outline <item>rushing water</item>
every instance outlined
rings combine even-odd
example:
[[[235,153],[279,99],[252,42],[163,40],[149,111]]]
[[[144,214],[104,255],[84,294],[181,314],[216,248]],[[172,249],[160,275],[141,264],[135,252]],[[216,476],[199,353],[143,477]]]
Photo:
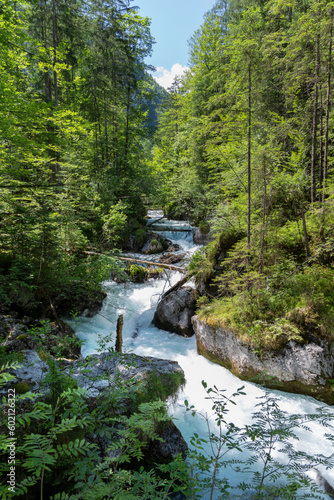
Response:
[[[229,371],[197,354],[195,336],[191,338],[184,338],[172,333],[161,330],[151,325],[156,305],[162,293],[182,277],[181,273],[166,271],[164,279],[152,279],[143,284],[128,283],[118,284],[113,281],[104,283],[107,294],[101,313],[92,318],[81,317],[79,322],[73,325],[79,338],[85,341],[82,351],[83,357],[96,352],[101,345],[101,340],[115,332],[118,314],[124,315],[123,340],[123,350],[133,352],[139,355],[176,360],[185,372],[186,384],[176,400],[170,403],[170,411],[188,444],[194,432],[205,438],[207,434],[206,422],[198,416],[194,417],[185,410],[184,400],[186,399],[199,411],[211,414],[211,405],[201,384],[202,379],[206,381],[209,387],[215,385],[220,389],[226,389],[226,395],[230,395],[244,384],[246,396],[238,397],[237,405],[231,407],[227,420],[238,426],[242,426],[250,422],[259,397],[265,393],[261,387],[251,383],[244,383],[234,376]],[[298,449],[314,454],[321,453],[328,456],[333,452],[330,442],[324,437],[324,429],[316,423],[311,424],[312,433],[299,430]],[[199,248],[193,243],[191,228],[185,222],[173,222],[178,231],[170,231],[171,221],[158,221],[159,229],[163,230],[160,234],[181,246],[180,252],[186,252],[189,257]],[[271,391],[278,398],[280,407],[288,413],[312,413],[321,404],[310,397]],[[246,476],[240,477],[231,471],[228,476],[231,484],[249,480]],[[334,485],[334,473],[322,467],[321,473]],[[159,219],[160,213],[152,213],[151,217]],[[114,346],[115,340],[114,334],[110,343]],[[144,256],[135,255],[139,258]]]

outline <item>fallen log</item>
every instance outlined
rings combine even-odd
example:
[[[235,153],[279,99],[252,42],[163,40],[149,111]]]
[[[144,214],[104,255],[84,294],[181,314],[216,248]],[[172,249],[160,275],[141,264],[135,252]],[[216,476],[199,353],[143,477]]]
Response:
[[[148,265],[152,266],[165,268],[167,269],[174,270],[185,274],[186,270],[178,266],[176,266],[168,264],[164,264],[157,262],[148,261],[140,259],[131,258],[127,257],[121,257],[117,256],[116,258],[123,261],[128,262],[132,262],[144,265]]]
[[[174,285],[169,289],[162,295],[160,300],[166,297],[167,296],[171,293],[177,290],[185,284],[191,277],[192,276],[187,275],[180,280]]]
[[[83,253],[90,255],[94,255],[108,257],[127,262],[132,262],[137,263],[143,265],[147,265],[151,266],[164,268],[184,273],[186,272],[186,270],[178,266],[149,261],[128,257],[122,257],[118,255],[110,255],[102,253],[94,252],[90,251],[86,251]]]
[[[170,227],[163,225],[158,225],[157,227],[153,227],[153,224],[152,226],[155,231],[164,232],[189,232],[189,234],[192,230],[192,228],[190,227],[186,228],[178,227],[180,228],[174,227]]]
[[[171,212],[170,212],[166,215],[164,215],[161,217],[155,220],[154,219],[146,224],[146,228],[147,227],[158,222],[159,221],[165,218],[169,218],[168,217],[176,212],[176,210],[175,210]]]

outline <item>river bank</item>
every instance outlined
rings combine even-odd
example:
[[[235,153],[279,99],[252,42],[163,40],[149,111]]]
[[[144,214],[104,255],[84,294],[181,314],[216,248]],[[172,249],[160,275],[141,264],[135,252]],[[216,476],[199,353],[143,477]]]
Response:
[[[227,397],[237,393],[241,385],[240,380],[219,365],[212,363],[198,354],[195,336],[185,337],[159,329],[152,324],[157,304],[167,289],[179,281],[180,273],[170,270],[165,270],[164,277],[152,278],[142,283],[128,282],[119,283],[113,280],[104,283],[106,297],[101,311],[93,316],[83,315],[69,321],[82,345],[81,352],[84,358],[89,360],[92,355],[96,360],[102,355],[97,352],[112,350],[115,344],[115,335],[117,319],[121,313],[124,317],[123,338],[123,346],[125,357],[135,355],[143,359],[174,360],[184,373],[186,381],[184,387],[171,397],[168,401],[169,414],[173,417],[189,448],[193,442],[194,434],[206,440],[208,434],[208,424],[216,436],[215,414],[212,410],[212,403],[202,383],[203,379],[209,388],[217,387],[225,391]],[[237,398],[236,405],[230,405],[227,409],[228,421],[241,428],[254,425],[253,413],[265,396],[273,398],[282,412],[283,420],[287,422],[297,413],[302,416],[299,422],[311,415],[315,415],[319,404],[313,398],[266,390],[260,386],[246,382],[243,390],[244,394]],[[320,423],[313,419],[309,431],[300,427],[296,428],[299,442],[292,442],[297,452],[302,452],[314,457],[320,454],[329,457],[331,453],[331,446]],[[192,229],[169,231],[172,221],[163,221],[162,232],[178,249],[175,254],[185,254],[186,262],[198,247],[193,242]],[[231,490],[231,499],[237,494],[240,475],[231,467],[224,474]],[[251,485],[254,472],[261,471],[261,466],[257,463],[249,473],[242,473],[243,479]],[[333,482],[333,477],[324,464],[320,468],[322,476]],[[142,254],[131,253],[128,257],[137,259],[144,258]],[[204,446],[204,454],[211,454],[209,441]],[[243,459],[250,460],[251,454],[244,448]],[[185,401],[196,410],[194,415],[188,411]],[[148,259],[157,260],[162,257],[158,254],[151,254]],[[178,229],[187,227],[186,223],[176,222]],[[91,381],[91,390],[99,390],[95,386],[98,382]],[[281,476],[281,481],[286,481],[286,470]],[[176,265],[181,266],[185,264],[181,259]],[[128,375],[132,373],[126,369],[124,374]],[[203,499],[210,497],[203,492]],[[218,491],[213,498],[219,495],[219,487],[217,482]],[[315,477],[310,470],[309,478]],[[109,381],[101,384],[107,386]],[[283,454],[280,458],[284,462]]]
[[[150,280],[144,284],[132,283],[118,284],[112,281],[105,283],[107,296],[101,313],[93,318],[81,318],[77,324],[72,324],[79,338],[85,341],[82,349],[85,356],[99,349],[100,342],[107,332],[115,331],[118,314],[124,315],[123,340],[124,350],[138,354],[176,360],[185,372],[186,384],[175,401],[170,401],[169,412],[176,419],[176,423],[189,446],[194,432],[205,438],[207,434],[207,423],[199,413],[212,415],[212,402],[205,399],[207,395],[201,383],[204,379],[209,387],[215,386],[226,390],[227,395],[234,394],[242,383],[227,370],[220,366],[211,362],[198,354],[195,337],[185,338],[173,333],[158,329],[152,324],[156,307],[162,294],[179,280],[178,273],[169,272],[167,280]],[[237,426],[249,425],[252,421],[252,415],[257,405],[267,391],[260,386],[246,382],[244,391],[246,395],[239,398],[237,406],[231,405],[228,418]],[[319,405],[313,398],[274,391],[269,391],[270,395],[276,399],[282,411],[286,411],[287,415],[298,413],[305,415],[314,413]],[[326,440],[321,424],[312,424],[312,434],[302,433],[298,447],[308,452],[331,455],[331,446]],[[164,235],[181,246],[181,252],[194,252],[198,248],[193,242],[191,233],[165,231]],[[235,486],[240,482],[240,476],[229,469],[228,480]],[[199,411],[194,417],[186,410],[184,403],[185,399]],[[324,474],[332,482],[331,476],[323,469]],[[172,221],[164,221],[165,227]]]

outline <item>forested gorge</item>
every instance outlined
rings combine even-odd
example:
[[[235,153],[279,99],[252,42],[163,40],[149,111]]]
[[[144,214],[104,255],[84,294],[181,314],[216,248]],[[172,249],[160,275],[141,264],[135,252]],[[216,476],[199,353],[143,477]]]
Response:
[[[70,296],[84,285],[96,285],[106,270],[105,260],[82,256],[89,246],[103,251],[122,247],[132,233],[140,240],[147,205],[160,207],[207,230],[211,224],[215,240],[191,265],[197,279],[225,298],[214,303],[212,316],[234,325],[234,316],[240,318],[239,331],[252,329],[255,341],[270,332],[270,337],[298,336],[306,322],[323,333],[331,333],[333,301],[331,295],[333,242],[332,233],[331,128],[333,7],[330,2],[217,2],[190,41],[190,70],[181,78],[177,78],[168,94],[149,78],[144,60],[153,48],[148,21],[126,2],[59,3],[55,2],[6,3],[2,5],[1,56],[1,163],[2,211],[1,232],[2,300],[10,306],[38,308],[36,302],[48,303],[51,291]],[[228,259],[217,269],[217,257],[228,252]]]
[[[169,95],[170,104],[160,120],[153,148],[152,163],[165,179],[158,194],[167,211],[174,210],[181,216],[188,217],[205,232],[211,227],[214,240],[193,261],[190,268],[205,291],[202,303],[210,302],[201,314],[212,322],[232,327],[251,344],[257,347],[279,348],[289,338],[302,338],[307,329],[320,335],[333,335],[333,298],[332,291],[333,269],[332,116],[332,70],[333,4],[329,2],[234,1],[217,3],[190,41],[190,70],[182,80],[176,82]]]
[[[65,294],[68,299],[85,286],[93,288],[102,279],[103,263],[95,260],[94,265],[80,255],[90,245],[100,248],[114,248],[124,242],[130,231],[135,231],[142,226],[149,181],[146,171],[146,154],[155,124],[154,102],[159,99],[153,79],[147,75],[144,59],[152,49],[149,20],[141,17],[126,1],[102,2],[33,2],[21,3],[6,1],[1,6],[1,190],[1,298],[4,303],[41,314],[40,302],[45,305],[50,295]]]
[[[142,17],[133,0],[4,0],[0,5],[0,331],[3,342],[0,348],[0,390],[10,382],[22,356],[7,349],[4,328],[18,319],[29,323],[28,333],[15,337],[21,342],[33,338],[32,365],[44,364],[43,400],[31,395],[29,386],[17,384],[17,464],[24,468],[16,476],[15,495],[2,481],[0,491],[6,497],[70,499],[162,499],[203,498],[204,491],[218,498],[324,498],[304,473],[316,465],[333,468],[333,457],[296,452],[290,445],[297,431],[315,420],[330,427],[330,410],[301,417],[287,416],[268,393],[259,404],[254,426],[239,427],[227,422],[227,407],[244,392],[242,386],[229,399],[220,389],[203,386],[211,402],[220,436],[210,433],[209,444],[217,450],[209,459],[204,457],[202,436],[193,435],[187,462],[182,455],[157,466],[148,446],[159,441],[160,431],[171,424],[164,401],[184,383],[184,372],[173,367],[162,376],[153,370],[136,382],[131,370],[141,370],[145,363],[110,348],[110,331],[102,341],[101,360],[126,365],[130,379],[115,378],[101,398],[91,397],[69,376],[72,358],[80,358],[80,346],[59,317],[77,316],[104,298],[102,282],[109,279],[119,283],[151,276],[141,267],[122,265],[120,252],[141,250],[150,233],[150,244],[167,248],[147,224],[148,209],[161,209],[169,219],[189,221],[204,244],[192,257],[182,284],[192,277],[196,286],[197,318],[211,327],[230,330],[261,359],[269,352],[274,357],[292,341],[298,346],[325,341],[332,347],[334,331],[334,193],[333,188],[334,2],[323,0],[217,0],[189,41],[189,68],[166,92],[150,75],[154,69],[146,62],[154,47],[149,18]],[[229,462],[234,469],[251,469],[259,457],[263,463],[261,473],[254,472],[252,484],[241,483],[236,497],[227,478],[218,474]],[[1,411],[1,457],[7,452],[6,413]],[[76,374],[85,368],[95,374],[92,359],[74,361]],[[288,457],[288,468],[276,461],[275,453],[280,444]],[[253,451],[251,458],[233,459],[242,446]],[[326,402],[334,400],[333,379],[324,380],[330,395]],[[232,452],[232,459],[220,462],[227,452]],[[0,470],[7,474],[7,462],[1,463]],[[187,402],[187,411],[197,411]]]

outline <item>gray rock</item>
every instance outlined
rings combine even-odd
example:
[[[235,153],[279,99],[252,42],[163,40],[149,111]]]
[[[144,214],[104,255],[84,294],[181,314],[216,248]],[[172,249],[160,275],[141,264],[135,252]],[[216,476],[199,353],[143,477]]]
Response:
[[[212,327],[194,315],[192,321],[196,335],[198,352],[227,368],[234,374],[244,380],[253,380],[260,383],[262,377],[268,387],[285,390],[286,391],[312,395],[316,398],[333,404],[334,396],[329,379],[333,379],[334,373],[334,346],[323,340],[319,341],[318,344],[312,343],[301,345],[291,340],[282,350],[277,352],[265,351],[259,355],[246,345],[230,330],[220,327]]]
[[[189,337],[193,335],[194,331],[192,326],[191,319],[195,312],[196,294],[194,289],[190,287],[182,287],[168,295],[159,302],[153,320],[154,325],[161,329],[176,333],[182,336]]]
[[[330,498],[334,499],[334,489],[331,485],[323,476],[317,469],[316,471],[316,478],[315,480],[318,486],[324,491],[325,491]]]
[[[19,351],[27,349],[34,349],[36,345],[33,340],[28,334],[28,324],[33,324],[33,318],[25,317],[21,320],[19,320],[11,314],[12,315],[8,315],[0,316],[0,338],[2,338],[1,345],[5,347],[7,353],[8,352]]]
[[[204,245],[208,244],[209,242],[213,240],[213,238],[211,232],[205,233],[204,233],[199,229],[201,228],[196,228],[193,234],[193,239],[194,243]]]
[[[114,413],[125,413],[129,411],[128,399],[119,400],[119,390],[123,383],[129,382],[131,386],[137,381],[144,380],[147,374],[153,371],[156,377],[178,372],[184,375],[183,371],[177,362],[149,357],[143,357],[132,354],[120,355],[116,353],[104,353],[91,355],[85,360],[58,360],[57,363],[63,374],[67,374],[76,380],[79,387],[85,389],[89,400],[89,405],[94,408],[99,403],[96,397],[105,394],[109,403],[112,407],[113,390],[115,387],[117,403],[113,409]],[[49,369],[46,363],[40,359],[36,351],[27,350],[22,352],[24,359],[20,367],[9,371],[16,377],[0,389],[0,396],[8,394],[8,387],[26,386],[25,393],[30,387],[31,392],[38,392],[43,396],[49,389],[42,384],[43,377],[48,373]],[[154,454],[154,459],[162,463],[167,463],[180,453],[184,456],[187,449],[187,445],[183,438],[181,433],[172,422],[169,422],[158,432],[163,441],[156,440],[148,443],[144,459],[151,460]],[[114,450],[109,449],[111,442],[108,437],[97,435],[87,435],[89,441],[97,444],[103,456],[117,456],[122,452],[121,448]],[[118,439],[117,432],[114,439]]]
[[[169,243],[169,245],[166,250],[166,251],[170,253],[171,252],[175,252],[180,250],[181,249],[180,245],[177,245],[179,244],[169,242],[169,240],[165,240]]]
[[[97,397],[103,390],[117,386],[119,383],[119,376],[124,381],[130,380],[135,381],[144,379],[148,372],[155,371],[157,375],[176,372],[184,373],[177,362],[159,359],[151,357],[143,357],[132,354],[130,355],[121,355],[105,353],[90,355],[83,367],[83,362],[63,360],[64,370],[69,373],[77,382],[79,387],[86,389],[90,397]]]
[[[32,350],[21,351],[23,358],[19,368],[9,370],[9,373],[15,377],[12,381],[8,383],[0,389],[0,395],[6,395],[9,387],[19,383],[25,383],[27,388],[25,392],[29,390],[32,392],[39,392],[42,379],[48,371],[48,365],[42,360],[40,358],[36,351]]]
[[[159,437],[164,441],[159,440],[155,440],[148,444],[148,448],[145,452],[145,455],[150,458],[153,462],[167,463],[173,460],[180,453],[185,460],[188,446],[180,431],[172,421],[169,421],[159,433]]]
[[[162,241],[157,236],[153,235],[150,236],[150,237],[144,245],[141,251],[146,254],[152,254],[161,253],[164,249]]]
[[[80,344],[74,331],[68,324],[59,319],[59,324],[48,322],[43,326],[42,322],[36,321],[26,316],[21,319],[17,319],[9,315],[5,316],[0,316],[0,338],[2,337],[1,345],[5,347],[7,353],[28,350],[37,350],[42,347],[47,352],[54,356],[59,356],[69,358],[79,358],[81,351]],[[34,334],[32,330],[35,330]]]
[[[61,367],[63,373],[66,373],[77,381],[78,386],[86,390],[89,397],[95,398],[105,390],[119,385],[119,379],[135,381],[144,379],[148,372],[154,371],[157,376],[176,372],[183,373],[183,371],[177,362],[149,357],[143,357],[132,354],[130,355],[121,355],[105,353],[91,355],[87,360],[60,360],[56,363]],[[38,391],[43,377],[48,371],[48,367],[46,363],[40,359],[36,351],[30,350],[22,351],[24,358],[19,369],[13,369],[9,372],[14,375],[16,379],[11,383],[26,382],[30,387],[32,392]],[[7,391],[8,385],[3,390]]]

